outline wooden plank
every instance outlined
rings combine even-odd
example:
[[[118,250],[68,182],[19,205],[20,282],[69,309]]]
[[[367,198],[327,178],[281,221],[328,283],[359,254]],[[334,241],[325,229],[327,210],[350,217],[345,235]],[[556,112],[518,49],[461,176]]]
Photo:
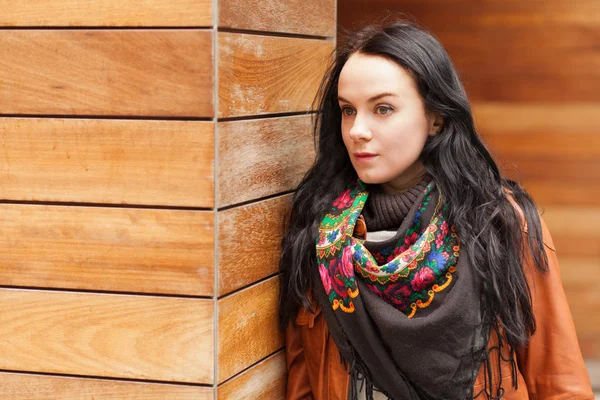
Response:
[[[426,26],[434,28],[446,26],[449,17],[461,17],[460,27],[472,29],[482,28],[490,26],[501,26],[507,28],[522,26],[529,26],[545,28],[552,26],[569,26],[596,27],[600,22],[600,4],[595,0],[574,0],[568,3],[561,0],[549,0],[542,2],[523,2],[519,0],[490,1],[483,4],[474,2],[470,0],[431,0],[425,3],[419,0],[404,0],[400,3],[395,0],[379,0],[368,2],[361,0],[344,0],[344,7],[338,7],[338,25],[347,28],[360,26],[363,20],[372,19],[374,15],[381,14],[382,9],[393,11],[402,11],[413,16]]]
[[[534,180],[524,183],[526,189],[534,198],[539,205],[544,206],[564,206],[587,207],[600,207],[600,185],[594,185],[589,182],[577,181],[572,182],[568,181],[559,181],[558,180]]]
[[[0,118],[0,136],[4,149],[4,157],[0,158],[0,198],[13,200],[158,205],[204,207],[214,207],[213,122],[179,121],[97,120],[30,118]]]
[[[219,27],[224,27],[249,30],[279,32],[331,37],[335,35],[336,20],[334,0],[221,0],[219,4]]]
[[[5,30],[0,37],[0,54],[10,55],[3,58],[3,72],[0,76],[0,102],[3,114],[96,115],[178,117],[211,117],[213,113],[212,99],[213,95],[212,34],[209,30],[86,30]]]
[[[0,209],[2,216],[2,228],[0,232],[0,285],[67,288],[78,289],[199,295],[211,296],[213,292],[214,261],[213,212],[200,211],[166,210],[119,208],[47,206],[1,204]]]
[[[279,264],[281,238],[283,234],[285,221],[291,204],[291,195],[283,196],[219,212],[218,252],[219,274],[219,295],[224,295],[273,274],[277,273]]]
[[[213,383],[213,304],[212,300],[139,296],[0,289],[0,307],[3,311],[0,326],[0,369],[19,371],[28,371],[199,383]]]
[[[166,399],[173,400],[213,400],[213,391],[212,387],[200,386],[133,382],[99,379],[91,379],[16,373],[0,372],[0,398],[7,400],[54,400],[58,399],[65,400],[79,400],[83,399],[106,400],[162,400]]]
[[[218,360],[219,365],[218,382],[222,382],[278,350],[283,346],[283,336],[278,327],[278,319],[277,306],[279,291],[278,277],[272,277],[251,287],[225,297],[218,301],[219,334],[218,339]]]
[[[568,259],[575,258],[596,259],[600,259],[600,236],[597,231],[592,228],[595,223],[600,223],[600,208],[564,206],[560,207],[546,207],[542,216],[549,228],[560,261],[565,257]],[[579,224],[572,224],[571,221],[586,221],[585,223]]]
[[[218,205],[221,207],[250,200],[269,195],[295,189],[305,173],[312,164],[315,156],[311,127],[311,115],[225,122],[218,123],[219,135],[219,198]]]
[[[218,396],[219,400],[253,400],[257,399],[266,400],[285,400],[286,374],[285,353],[279,352],[268,358],[221,385],[218,389]]]
[[[593,140],[600,132],[600,103],[556,103],[544,102],[540,103],[532,102],[523,103],[505,102],[473,102],[472,107],[477,128],[485,137],[489,134],[505,137],[512,135],[521,136],[533,133],[549,135],[555,137],[562,135],[567,137],[585,135],[587,140]],[[576,147],[579,143],[570,143]]]
[[[265,36],[219,32],[219,118],[248,115],[258,115],[270,113],[293,112],[309,110],[326,68],[328,58],[334,47],[333,41]]]
[[[55,2],[50,2],[46,0],[29,0],[25,2],[6,0],[0,0],[0,9],[4,11],[0,15],[0,26],[72,26],[149,26],[153,27],[164,26],[212,26],[212,0],[171,0],[167,2],[156,0],[104,0],[100,2],[80,0],[63,0]]]

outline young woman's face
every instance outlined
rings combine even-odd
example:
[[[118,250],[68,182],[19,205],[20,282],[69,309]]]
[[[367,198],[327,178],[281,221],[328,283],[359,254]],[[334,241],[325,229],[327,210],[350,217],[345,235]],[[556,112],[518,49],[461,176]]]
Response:
[[[338,99],[342,114],[342,136],[353,166],[362,182],[381,185],[386,192],[391,193],[407,189],[421,179],[425,170],[419,159],[420,154],[428,137],[437,133],[441,126],[440,121],[428,116],[411,75],[396,63],[384,57],[355,53],[347,61],[340,74],[338,86]]]

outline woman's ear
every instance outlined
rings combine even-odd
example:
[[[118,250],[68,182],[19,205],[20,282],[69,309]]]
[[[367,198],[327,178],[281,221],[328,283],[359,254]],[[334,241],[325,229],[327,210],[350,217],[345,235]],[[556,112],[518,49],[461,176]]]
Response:
[[[440,132],[443,127],[443,118],[440,114],[436,113],[435,114],[429,116],[430,123],[429,136],[434,136]]]

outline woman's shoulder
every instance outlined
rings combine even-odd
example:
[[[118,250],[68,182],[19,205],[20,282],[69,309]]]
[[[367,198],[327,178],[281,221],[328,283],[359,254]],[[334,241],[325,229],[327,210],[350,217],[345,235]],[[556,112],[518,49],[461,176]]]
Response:
[[[524,234],[529,235],[528,223],[525,217],[525,214],[522,208],[517,202],[514,197],[512,192],[510,189],[504,188],[507,198],[516,211],[518,216],[521,223],[521,229]],[[539,218],[542,234],[542,241],[547,248],[553,251],[556,251],[550,231],[541,213],[536,208],[537,212],[537,217]]]

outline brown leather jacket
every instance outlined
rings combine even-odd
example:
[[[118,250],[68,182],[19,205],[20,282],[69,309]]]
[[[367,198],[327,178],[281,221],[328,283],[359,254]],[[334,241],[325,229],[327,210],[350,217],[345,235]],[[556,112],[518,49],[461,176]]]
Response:
[[[490,351],[493,381],[497,382],[500,375],[505,392],[502,398],[506,400],[529,399],[594,399],[587,370],[583,361],[570,311],[562,286],[557,258],[553,242],[545,223],[542,219],[543,237],[549,264],[549,273],[543,274],[536,269],[526,268],[530,272],[528,278],[532,293],[533,307],[537,324],[537,329],[528,346],[517,351],[517,370],[518,389],[513,389],[510,363],[502,361],[498,363],[498,351]],[[349,376],[340,362],[339,352],[329,332],[319,306],[313,302],[314,313],[303,308],[299,310],[294,323],[290,322],[285,333],[285,346],[287,370],[287,382],[286,399],[348,400]],[[486,383],[483,365],[474,385],[474,394],[479,393]],[[488,349],[498,344],[498,338],[492,332]],[[503,358],[508,358],[508,346],[503,346]],[[487,396],[483,392],[476,398],[483,399]],[[527,233],[526,225],[523,230]]]

